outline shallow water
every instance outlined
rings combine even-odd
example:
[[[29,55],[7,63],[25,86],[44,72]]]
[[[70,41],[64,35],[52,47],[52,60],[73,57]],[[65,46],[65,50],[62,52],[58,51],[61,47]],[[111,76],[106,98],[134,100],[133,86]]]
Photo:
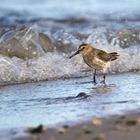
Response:
[[[0,92],[0,99],[1,97],[0,106],[0,115],[1,113],[0,129],[5,129],[32,126],[37,126],[35,125],[43,124],[48,127],[55,127],[61,124],[73,124],[90,119],[95,117],[99,117],[99,118],[117,114],[121,114],[127,111],[134,110],[140,110],[140,95],[139,97],[140,88],[139,81],[140,83],[139,73],[127,73],[125,74],[109,75],[107,78],[108,87],[104,87],[103,85],[94,86],[92,82],[88,82],[91,80],[91,77],[76,78],[72,79],[52,81],[19,85],[1,87]],[[86,98],[80,97],[75,98],[80,92],[84,92],[90,96]],[[99,75],[98,80],[101,80],[101,77]]]

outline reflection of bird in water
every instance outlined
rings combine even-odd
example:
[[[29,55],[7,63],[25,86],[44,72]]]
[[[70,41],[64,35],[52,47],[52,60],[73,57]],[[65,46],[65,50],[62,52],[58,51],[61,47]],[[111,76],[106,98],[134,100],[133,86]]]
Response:
[[[107,68],[109,67],[110,63],[111,62],[117,59],[119,55],[118,56],[117,52],[108,53],[102,50],[97,49],[92,47],[88,44],[81,44],[76,52],[71,56],[68,58],[71,58],[76,55],[80,53],[81,54],[82,54],[83,59],[86,64],[90,67],[94,69],[95,69],[93,77],[93,80],[94,84],[97,84],[96,79],[96,70],[103,70],[104,75],[103,76],[103,81],[100,81],[105,84],[106,73],[105,75],[105,73]]]

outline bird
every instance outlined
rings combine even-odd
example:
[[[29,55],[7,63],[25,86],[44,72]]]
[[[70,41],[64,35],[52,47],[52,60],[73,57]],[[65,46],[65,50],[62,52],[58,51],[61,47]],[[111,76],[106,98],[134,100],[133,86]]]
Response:
[[[98,49],[93,47],[89,44],[84,44],[86,43],[82,44],[81,44],[76,52],[72,54],[69,58],[70,59],[76,55],[78,54],[82,54],[83,59],[84,61],[90,68],[94,69],[93,78],[93,83],[96,84],[97,84],[96,79],[96,74],[97,70],[103,70],[103,81],[102,79],[101,83],[106,84],[106,69],[110,66],[110,62],[114,61],[114,60],[118,59],[118,55],[119,56],[117,52],[113,52],[109,53],[103,50]]]

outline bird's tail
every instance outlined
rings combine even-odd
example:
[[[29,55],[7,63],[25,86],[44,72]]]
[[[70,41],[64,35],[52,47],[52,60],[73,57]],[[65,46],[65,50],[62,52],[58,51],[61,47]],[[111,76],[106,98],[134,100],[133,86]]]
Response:
[[[113,53],[109,53],[111,59],[109,60],[111,61],[113,61],[119,58],[117,57],[119,56],[117,52],[111,52]]]

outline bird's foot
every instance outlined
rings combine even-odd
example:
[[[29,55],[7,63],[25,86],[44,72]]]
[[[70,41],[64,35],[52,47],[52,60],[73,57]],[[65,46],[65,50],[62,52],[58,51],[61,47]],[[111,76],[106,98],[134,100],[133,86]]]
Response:
[[[93,81],[94,85],[95,85],[99,84],[95,81]]]
[[[105,86],[106,84],[105,79],[104,81],[103,79],[100,83],[104,84]]]

